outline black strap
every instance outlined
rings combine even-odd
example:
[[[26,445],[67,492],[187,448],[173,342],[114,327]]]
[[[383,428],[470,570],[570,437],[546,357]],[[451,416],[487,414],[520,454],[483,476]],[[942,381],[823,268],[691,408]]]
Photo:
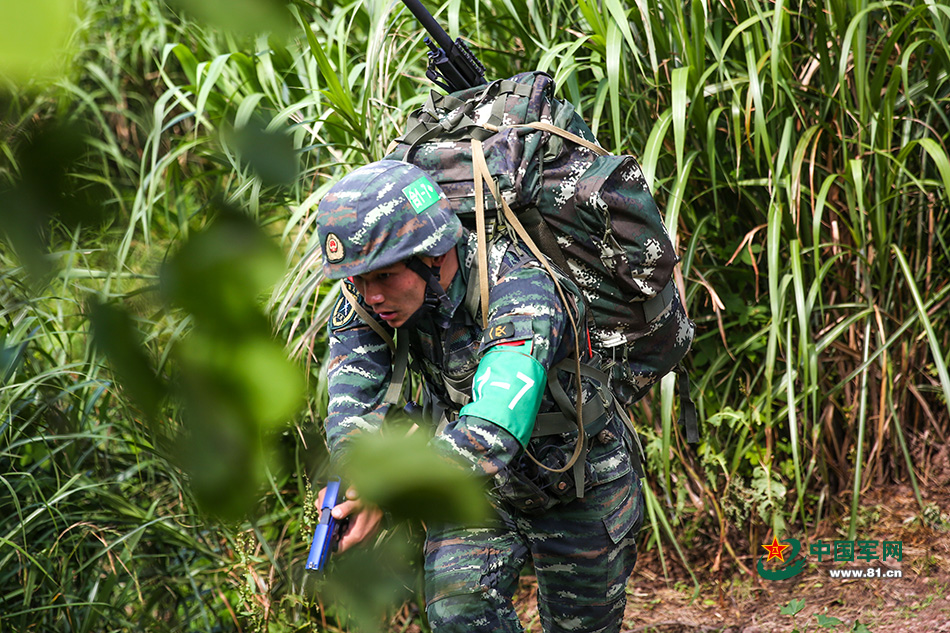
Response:
[[[645,459],[645,455],[637,432],[627,411],[615,397],[613,403],[618,416],[619,416],[626,430],[624,441],[628,448],[634,470],[638,477],[642,479],[645,473],[643,466]]]
[[[561,272],[577,285],[578,284],[568,264],[567,260],[550,227],[538,209],[534,207],[530,207],[519,212],[520,219],[531,236],[540,247],[543,253],[549,257]]]
[[[680,413],[679,423],[685,427],[687,442],[693,444],[698,443],[699,437],[697,417],[695,405],[691,397],[688,373],[682,365],[677,365],[676,372],[679,378],[678,383],[678,387],[680,402]]]
[[[390,405],[398,404],[403,394],[404,387],[408,373],[409,359],[409,353],[408,338],[405,336],[396,336],[396,350],[393,365],[391,380],[383,399],[383,402]]]
[[[538,414],[536,420],[532,437],[540,437],[570,433],[576,433],[577,425],[573,414],[568,415],[560,411]],[[584,420],[591,420],[585,424],[585,433],[589,436],[595,435],[605,428],[608,416],[606,407],[601,398],[596,397],[584,404]]]
[[[673,299],[676,289],[674,281],[671,279],[669,283],[655,296],[642,304],[644,319],[644,323],[650,323],[667,309]]]
[[[450,308],[450,301],[439,281],[439,268],[436,266],[428,266],[417,256],[413,256],[405,261],[405,265],[426,282],[426,291],[424,299],[424,306],[428,306],[432,308],[439,304]]]

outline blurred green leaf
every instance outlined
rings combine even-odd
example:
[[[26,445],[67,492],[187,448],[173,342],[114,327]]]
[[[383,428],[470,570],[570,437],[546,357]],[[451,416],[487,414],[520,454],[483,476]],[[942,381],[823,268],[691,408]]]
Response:
[[[0,75],[8,75],[16,81],[25,82],[37,80],[51,80],[64,70],[64,50],[74,24],[75,3],[70,0],[0,0]]]
[[[413,596],[411,589],[416,583],[416,576],[419,572],[418,566],[421,531],[416,535],[412,534],[408,526],[400,526],[384,534],[373,544],[365,544],[341,554],[332,554],[328,572],[321,590],[330,600],[341,604],[348,615],[346,624],[353,624],[358,631],[380,631],[380,624],[386,616]]]
[[[97,348],[105,354],[119,381],[139,408],[152,419],[157,418],[161,401],[165,396],[166,388],[156,375],[141,341],[141,335],[128,312],[116,304],[103,302],[93,298],[89,303],[88,310],[93,339]]]
[[[268,469],[272,472],[278,465],[268,459],[278,431],[296,414],[303,401],[305,383],[300,371],[287,359],[285,351],[264,332],[229,338],[210,334],[200,327],[179,344],[181,371],[179,391],[183,396],[183,413],[184,431],[178,442],[178,457],[184,470],[189,474],[193,489],[203,510],[226,520],[237,520],[247,515],[256,505],[266,483]]]
[[[10,244],[20,260],[35,282],[40,282],[46,279],[54,268],[54,263],[48,254],[48,249],[42,236],[43,213],[41,208],[30,194],[21,188],[0,189],[0,235]]]
[[[287,9],[288,2],[284,0],[169,0],[169,4],[181,9],[190,16],[213,27],[239,35],[251,35],[269,32],[281,34],[289,32],[292,22]]]
[[[489,508],[484,489],[478,480],[455,463],[436,453],[428,444],[422,432],[408,436],[368,435],[357,440],[348,454],[344,476],[359,490],[362,497],[392,513],[394,517],[434,521],[478,522],[488,516]]]
[[[288,134],[278,131],[268,131],[258,124],[252,124],[236,129],[233,140],[242,160],[260,179],[265,186],[278,185],[291,185],[297,180],[299,172],[299,162],[295,151],[293,138]]]
[[[204,510],[223,519],[236,520],[246,515],[256,504],[267,478],[267,458],[274,435],[273,430],[290,421],[304,402],[305,382],[300,370],[289,360],[283,346],[274,339],[270,325],[261,308],[260,296],[282,273],[285,265],[280,251],[251,218],[225,207],[206,229],[194,234],[166,264],[161,274],[165,298],[194,316],[195,328],[176,346],[181,368],[179,391],[184,397],[184,432],[179,441],[182,468],[189,474],[193,489]]]
[[[197,377],[186,370],[185,400],[184,419],[185,431],[178,439],[176,453],[173,458],[188,475],[191,489],[204,512],[228,521],[239,520],[247,515],[257,503],[265,478],[262,434],[253,426],[237,403],[231,402],[213,389],[206,389],[206,385]]]
[[[289,360],[283,347],[269,336],[266,331],[234,338],[211,335],[199,328],[181,344],[180,355],[191,379],[199,382],[207,393],[205,397],[214,397],[238,407],[254,429],[265,428],[285,422],[296,413],[303,402],[305,383],[300,370]]]
[[[274,284],[284,271],[284,261],[280,250],[248,216],[226,208],[207,229],[194,235],[165,266],[162,272],[163,291],[168,299],[195,316],[201,326],[211,330],[232,334],[237,332],[258,331],[267,327],[259,305],[259,295]]]
[[[16,146],[13,157],[16,165],[15,176],[10,184],[0,188],[0,234],[9,241],[35,281],[45,279],[57,263],[48,254],[53,237],[53,230],[58,224],[68,229],[81,225],[98,225],[105,219],[104,202],[110,194],[102,183],[81,177],[91,148],[86,131],[79,123],[53,120],[35,126],[29,135]]]

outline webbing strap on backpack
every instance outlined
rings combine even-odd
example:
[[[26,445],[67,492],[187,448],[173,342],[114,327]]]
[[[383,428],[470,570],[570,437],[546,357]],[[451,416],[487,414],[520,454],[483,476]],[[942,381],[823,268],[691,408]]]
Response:
[[[489,291],[487,253],[487,235],[483,183],[483,174],[481,166],[485,164],[485,160],[480,140],[472,139],[474,176],[476,229],[477,245],[476,267],[478,271],[478,282],[481,310],[482,329],[487,328],[487,317],[489,306]],[[484,169],[487,171],[487,164]]]
[[[542,265],[551,277],[566,313],[574,334],[574,360],[576,367],[577,391],[575,408],[578,436],[572,456],[563,468],[553,469],[542,464],[529,452],[525,452],[536,465],[552,472],[564,472],[572,468],[584,454],[586,460],[587,439],[584,431],[583,410],[583,387],[581,378],[580,347],[580,331],[563,290],[548,262],[510,208],[507,202],[499,193],[488,168],[481,142],[476,139],[471,139],[473,167],[477,179],[475,188],[476,208],[481,210],[481,222],[484,227],[484,202],[477,202],[484,197],[483,181],[488,186],[497,204],[502,208],[505,219],[515,231],[518,236]],[[487,264],[479,272],[483,299],[483,320],[487,320]],[[583,495],[583,485],[576,488],[579,497]]]
[[[424,106],[410,116],[412,124],[408,131],[391,144],[405,143],[410,146],[405,155],[407,162],[416,147],[437,137],[450,133],[457,136],[476,138],[483,141],[488,139],[499,129],[494,126],[503,124],[507,101],[502,95],[512,94],[527,99],[531,94],[533,86],[508,80],[500,80],[490,84],[478,94],[479,102],[494,97],[487,123],[478,124],[469,116],[478,104],[470,101],[461,100],[450,95],[441,95],[431,91]],[[439,114],[439,109],[449,110],[451,114],[443,119]]]
[[[685,428],[687,442],[693,444],[699,442],[699,435],[697,417],[695,405],[690,395],[689,377],[688,373],[682,365],[678,364],[674,371],[678,374],[678,387],[680,402],[680,413],[679,424]]]
[[[466,284],[466,292],[464,303],[466,310],[473,320],[475,322],[480,320],[479,311],[482,310],[487,313],[488,307],[481,308],[482,304],[480,284],[474,283],[474,278],[481,279],[479,271],[482,269],[482,265],[479,261],[480,257],[475,257],[468,270],[463,269],[463,273]],[[483,329],[487,327],[485,320],[481,318]]]
[[[608,150],[579,136],[568,131],[548,123],[538,121],[508,126],[509,127],[527,127],[551,133],[566,139],[589,149],[600,156],[605,156],[611,154]],[[500,131],[500,128],[490,124],[484,124],[483,127],[494,132]]]
[[[627,430],[626,434],[636,446],[629,446],[631,456],[634,462],[633,465],[635,471],[640,478],[644,478],[644,471],[645,455],[637,432],[629,415],[622,405],[614,398],[615,409],[623,422]]]

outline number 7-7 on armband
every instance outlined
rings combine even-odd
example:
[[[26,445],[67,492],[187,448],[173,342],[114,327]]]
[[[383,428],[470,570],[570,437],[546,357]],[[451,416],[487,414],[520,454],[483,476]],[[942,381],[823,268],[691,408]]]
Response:
[[[305,570],[312,571],[323,571],[332,549],[338,540],[338,524],[332,515],[332,510],[336,505],[340,484],[340,480],[331,480],[327,484],[321,507],[319,522],[315,530]]]

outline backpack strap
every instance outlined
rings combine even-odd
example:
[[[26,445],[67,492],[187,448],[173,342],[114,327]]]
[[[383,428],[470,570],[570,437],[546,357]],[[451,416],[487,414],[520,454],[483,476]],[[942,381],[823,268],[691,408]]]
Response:
[[[605,156],[611,154],[608,150],[596,144],[566,130],[545,122],[538,121],[508,126],[511,127],[527,127],[554,134],[590,150],[600,156]],[[500,128],[489,123],[482,126],[491,131],[496,132],[500,131]]]
[[[527,232],[532,236],[541,249],[553,262],[558,269],[573,282],[580,287],[554,234],[539,210],[535,207],[529,207],[520,211],[519,214]]]
[[[614,398],[613,402],[615,410],[622,421],[626,429],[626,433],[633,445],[628,444],[629,451],[633,464],[634,470],[638,477],[643,478],[645,473],[643,466],[645,462],[645,455],[639,437],[635,428],[629,415],[621,403]]]
[[[461,134],[462,138],[474,138],[483,141],[495,134],[499,128],[494,127],[503,123],[508,101],[506,95],[512,94],[524,98],[530,97],[533,89],[533,84],[520,83],[509,80],[498,80],[488,85],[477,97],[477,101],[464,101],[450,95],[443,95],[431,90],[425,105],[410,116],[410,120],[414,122],[405,134],[394,141],[411,145],[405,154],[407,162],[416,147],[433,139],[448,134]],[[487,100],[494,98],[487,124],[483,125],[476,124],[471,115],[475,108]],[[448,110],[448,115],[440,118],[439,109]]]
[[[377,333],[389,347],[392,352],[396,352],[396,345],[393,338],[370,314],[360,303],[358,299],[346,288],[345,284],[341,284],[341,291],[343,295],[363,321]]]
[[[404,336],[397,336],[396,341],[396,350],[393,364],[391,380],[383,399],[383,402],[390,405],[396,405],[399,401],[403,393],[403,388],[408,372],[409,358],[408,337]]]
[[[529,83],[513,81],[510,79],[503,79],[498,81],[499,88],[497,91],[498,94],[505,93],[511,93],[523,97],[529,97],[534,90],[534,83],[533,81]]]
[[[452,379],[444,374],[442,376],[442,383],[451,401],[459,407],[463,407],[471,401],[471,395],[465,391],[470,389],[475,371],[474,369],[459,380]]]
[[[408,337],[404,336],[397,336],[395,340],[369,313],[360,303],[353,293],[346,288],[345,284],[341,284],[341,292],[363,321],[375,331],[383,340],[394,355],[392,377],[383,399],[384,403],[391,405],[397,404],[402,394],[408,370],[409,360]]]
[[[549,371],[547,385],[561,410],[537,415],[532,438],[569,433],[577,431],[576,416],[572,403],[556,377],[556,371]],[[581,440],[584,449],[583,453],[586,458],[588,438],[595,436],[606,427],[609,416],[609,407],[614,398],[607,387],[607,375],[599,369],[589,364],[580,363],[581,374],[599,381],[598,396],[583,405],[582,417],[586,422]],[[586,459],[578,459],[573,465],[572,471],[577,498],[583,498],[585,489],[584,480]],[[567,358],[552,367],[552,370],[562,370],[573,374],[577,367]]]
[[[472,139],[473,157],[473,174],[475,197],[475,210],[477,245],[475,269],[478,273],[478,282],[481,310],[481,319],[482,329],[487,328],[487,317],[489,305],[489,291],[487,249],[487,234],[483,185],[484,181],[484,175],[488,170],[481,143],[477,139]]]
[[[480,320],[479,314],[482,303],[480,292],[480,284],[473,283],[476,277],[480,279],[480,270],[479,257],[475,257],[467,271],[465,271],[466,291],[464,302],[466,310],[474,322],[478,323]],[[488,325],[482,320],[482,328],[485,329]]]
[[[643,314],[644,323],[648,324],[664,312],[672,301],[677,290],[675,283],[671,278],[669,283],[658,293],[653,297],[643,302],[641,306]]]
[[[584,431],[583,410],[583,388],[581,380],[580,345],[580,331],[558,278],[546,258],[536,245],[513,212],[505,199],[499,195],[496,184],[492,178],[486,161],[482,144],[478,139],[471,139],[473,170],[477,176],[480,172],[475,189],[476,201],[484,197],[484,191],[480,183],[486,183],[497,204],[501,206],[505,218],[511,227],[552,278],[557,293],[563,305],[574,334],[574,353],[573,358],[576,368],[577,390],[575,407],[578,436],[572,456],[564,467],[557,469],[552,469],[540,463],[530,452],[526,452],[530,459],[540,467],[553,472],[564,472],[575,466],[582,455],[586,455],[587,439]],[[485,269],[480,272],[480,278],[484,278],[483,289],[483,306],[487,306],[487,263]],[[484,226],[484,206],[482,201],[481,206],[482,226]],[[483,311],[483,317],[487,324],[487,307]],[[583,488],[578,488],[580,495]]]
[[[482,126],[478,125],[466,115],[455,123],[448,121],[444,123],[439,121],[429,123],[420,120],[406,135],[397,141],[408,143],[411,147],[406,151],[406,162],[418,146],[447,133],[451,130],[458,132],[464,130],[468,137],[484,140],[494,135]]]
[[[680,417],[678,422],[685,428],[687,443],[693,444],[698,443],[699,439],[698,425],[695,404],[691,398],[688,371],[679,363],[674,370],[678,375],[678,387],[680,402]]]
[[[540,414],[533,436],[543,436],[573,432],[577,430],[574,420],[574,405],[556,377],[556,371],[549,371],[547,381],[547,385],[561,412]],[[590,436],[597,435],[607,424],[607,405],[611,400],[606,374],[592,365],[581,363],[581,374],[599,382],[601,386],[598,390],[600,397],[592,399],[584,405],[585,432]],[[573,374],[576,370],[575,364],[567,358],[552,366],[552,370],[561,370]]]

